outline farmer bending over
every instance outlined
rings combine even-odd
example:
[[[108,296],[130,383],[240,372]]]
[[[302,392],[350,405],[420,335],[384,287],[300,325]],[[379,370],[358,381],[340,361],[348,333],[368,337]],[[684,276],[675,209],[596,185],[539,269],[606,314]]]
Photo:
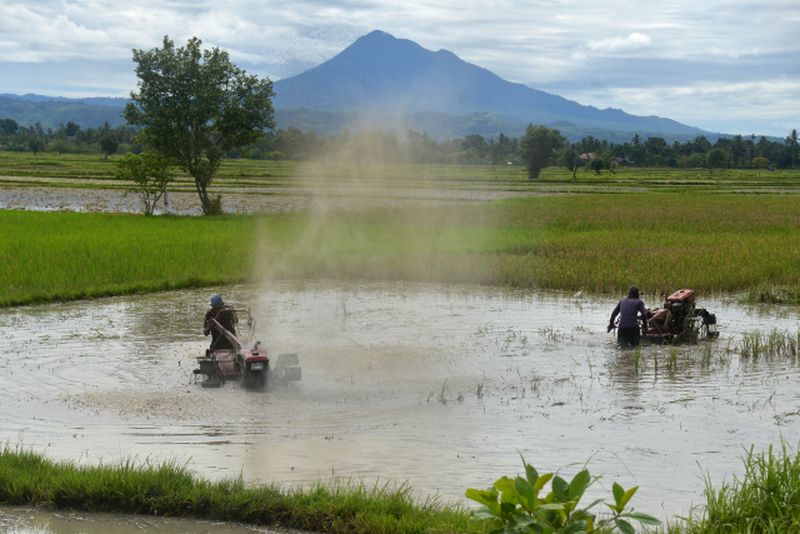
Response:
[[[225,305],[221,295],[215,294],[209,300],[210,309],[206,313],[204,321],[204,335],[207,336],[211,333],[212,339],[210,350],[219,349],[235,349],[233,345],[216,326],[212,324],[211,319],[215,319],[220,325],[234,335],[236,334],[236,327],[238,320],[234,309]]]
[[[639,345],[640,337],[640,329],[637,316],[641,315],[642,325],[641,327],[642,333],[646,333],[647,323],[647,312],[643,301],[639,299],[639,289],[636,287],[630,287],[627,297],[620,300],[612,312],[607,330],[609,332],[615,327],[614,323],[618,314],[619,316],[619,324],[617,328],[617,336],[618,344],[623,347],[634,347]]]

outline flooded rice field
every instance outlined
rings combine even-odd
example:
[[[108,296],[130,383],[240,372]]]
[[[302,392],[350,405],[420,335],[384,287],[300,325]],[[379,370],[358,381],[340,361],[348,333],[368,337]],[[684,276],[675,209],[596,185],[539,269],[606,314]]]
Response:
[[[604,476],[595,490],[608,497],[612,481],[641,486],[633,504],[640,510],[662,516],[687,513],[691,505],[701,503],[704,473],[716,483],[741,471],[741,459],[747,446],[760,450],[785,438],[793,448],[800,438],[800,375],[797,361],[785,358],[742,360],[732,350],[746,332],[800,329],[800,311],[795,308],[743,307],[731,298],[700,298],[699,304],[717,314],[721,327],[721,339],[681,348],[645,347],[639,352],[618,350],[605,330],[613,300],[594,297],[445,285],[392,283],[280,282],[265,288],[238,286],[225,289],[225,298],[254,312],[261,341],[273,352],[297,352],[303,369],[302,382],[264,392],[248,392],[232,381],[215,390],[194,382],[195,359],[208,346],[201,325],[209,291],[185,291],[1,310],[0,325],[6,342],[0,366],[6,384],[0,393],[0,440],[43,452],[54,458],[92,464],[132,458],[142,462],[178,460],[203,477],[215,479],[243,476],[247,481],[295,486],[319,481],[348,480],[411,485],[420,496],[436,494],[449,501],[461,501],[465,488],[489,486],[500,475],[520,472],[518,450],[541,471],[563,468],[569,476],[588,460],[592,474]],[[657,305],[652,296],[644,295],[647,305]]]
[[[227,188],[212,193],[222,193],[224,211],[231,213],[271,213],[304,211],[320,203],[329,209],[344,209],[386,207],[397,207],[423,204],[433,206],[450,204],[454,202],[480,202],[525,195],[519,192],[494,190],[458,189],[452,190],[414,187],[374,188],[364,187],[337,187],[301,186],[293,187],[267,187]],[[57,211],[139,213],[143,212],[143,204],[138,194],[114,189],[50,187],[44,184],[40,187],[33,186],[19,187],[0,187],[0,209],[17,209],[39,211]],[[169,204],[166,208],[160,207],[157,213],[168,213],[180,215],[201,215],[197,193],[192,192],[169,192],[168,197]]]

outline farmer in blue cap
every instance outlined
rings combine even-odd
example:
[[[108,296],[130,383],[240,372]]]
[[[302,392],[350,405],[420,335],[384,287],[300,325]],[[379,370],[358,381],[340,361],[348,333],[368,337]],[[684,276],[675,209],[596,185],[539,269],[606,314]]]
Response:
[[[210,350],[221,349],[235,349],[234,345],[211,320],[213,319],[226,330],[235,336],[236,332],[236,327],[238,320],[234,309],[225,305],[221,294],[214,294],[209,301],[210,308],[205,315],[204,324],[204,336],[211,334],[212,338]]]

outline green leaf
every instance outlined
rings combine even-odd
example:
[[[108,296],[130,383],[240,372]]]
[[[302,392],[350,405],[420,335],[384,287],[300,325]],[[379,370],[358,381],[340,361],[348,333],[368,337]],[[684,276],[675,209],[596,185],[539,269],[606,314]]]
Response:
[[[528,512],[532,512],[535,505],[536,497],[533,488],[526,479],[518,476],[515,480],[515,489],[520,498],[520,503]]]
[[[465,497],[485,506],[493,515],[500,515],[500,506],[497,500],[498,496],[498,492],[492,489],[482,490],[471,488],[465,492]]]
[[[568,492],[571,499],[577,502],[581,499],[584,493],[591,483],[591,477],[588,470],[584,469],[575,475],[569,485]]]
[[[524,462],[524,457],[523,459],[523,463],[525,467],[526,475],[528,481],[531,486],[534,487],[536,486],[536,483],[539,477],[537,470],[531,465]]]
[[[552,479],[554,475],[553,473],[546,473],[546,474],[539,476],[536,480],[535,484],[533,485],[534,491],[538,496],[539,491],[546,485],[546,483]]]
[[[495,519],[498,517],[486,508],[485,507],[480,509],[472,511],[472,516],[478,519],[486,520]]]
[[[508,516],[512,515],[516,513],[517,509],[516,503],[506,501],[500,504],[500,511],[503,516]]]
[[[500,492],[500,501],[504,503],[519,503],[519,497],[516,488],[515,480],[513,480],[505,476],[503,476],[494,483],[494,488]]]
[[[661,524],[661,521],[655,517],[648,514],[636,512],[633,512],[624,514],[624,517],[630,518],[640,522],[640,523],[648,525],[656,526]]]
[[[628,522],[622,519],[616,519],[615,522],[616,525],[623,534],[636,534],[634,527]]]
[[[576,522],[571,522],[563,527],[561,530],[561,534],[586,534],[587,528],[587,524],[583,521],[574,521]]]
[[[559,476],[555,476],[552,483],[552,487],[555,499],[560,502],[565,502],[569,500],[569,485],[564,479]]]
[[[622,486],[615,481],[612,485],[612,490],[617,509],[620,511],[625,506],[621,506],[621,500],[625,492]]]
[[[565,508],[564,504],[560,503],[551,503],[547,504],[544,504],[538,507],[539,508],[544,510],[557,511],[563,511]]]
[[[621,502],[621,507],[623,508],[626,506],[638,489],[638,486],[634,486],[626,491],[623,496]]]

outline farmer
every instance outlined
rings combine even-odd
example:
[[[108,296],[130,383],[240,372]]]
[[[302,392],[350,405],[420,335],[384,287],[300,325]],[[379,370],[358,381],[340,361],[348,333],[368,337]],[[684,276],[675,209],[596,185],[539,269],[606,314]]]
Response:
[[[647,311],[642,300],[639,299],[639,289],[636,287],[630,287],[627,297],[620,300],[612,312],[607,330],[610,332],[615,326],[614,322],[618,314],[620,318],[617,328],[617,336],[618,344],[622,347],[635,347],[639,345],[640,335],[640,328],[637,317],[641,316],[642,325],[641,328],[642,333],[646,333],[647,323]]]
[[[211,334],[212,338],[210,350],[219,349],[235,349],[233,344],[210,320],[215,319],[220,325],[230,333],[235,335],[238,319],[233,308],[225,305],[222,296],[218,294],[214,294],[209,301],[210,308],[205,315],[204,324],[204,336]]]

